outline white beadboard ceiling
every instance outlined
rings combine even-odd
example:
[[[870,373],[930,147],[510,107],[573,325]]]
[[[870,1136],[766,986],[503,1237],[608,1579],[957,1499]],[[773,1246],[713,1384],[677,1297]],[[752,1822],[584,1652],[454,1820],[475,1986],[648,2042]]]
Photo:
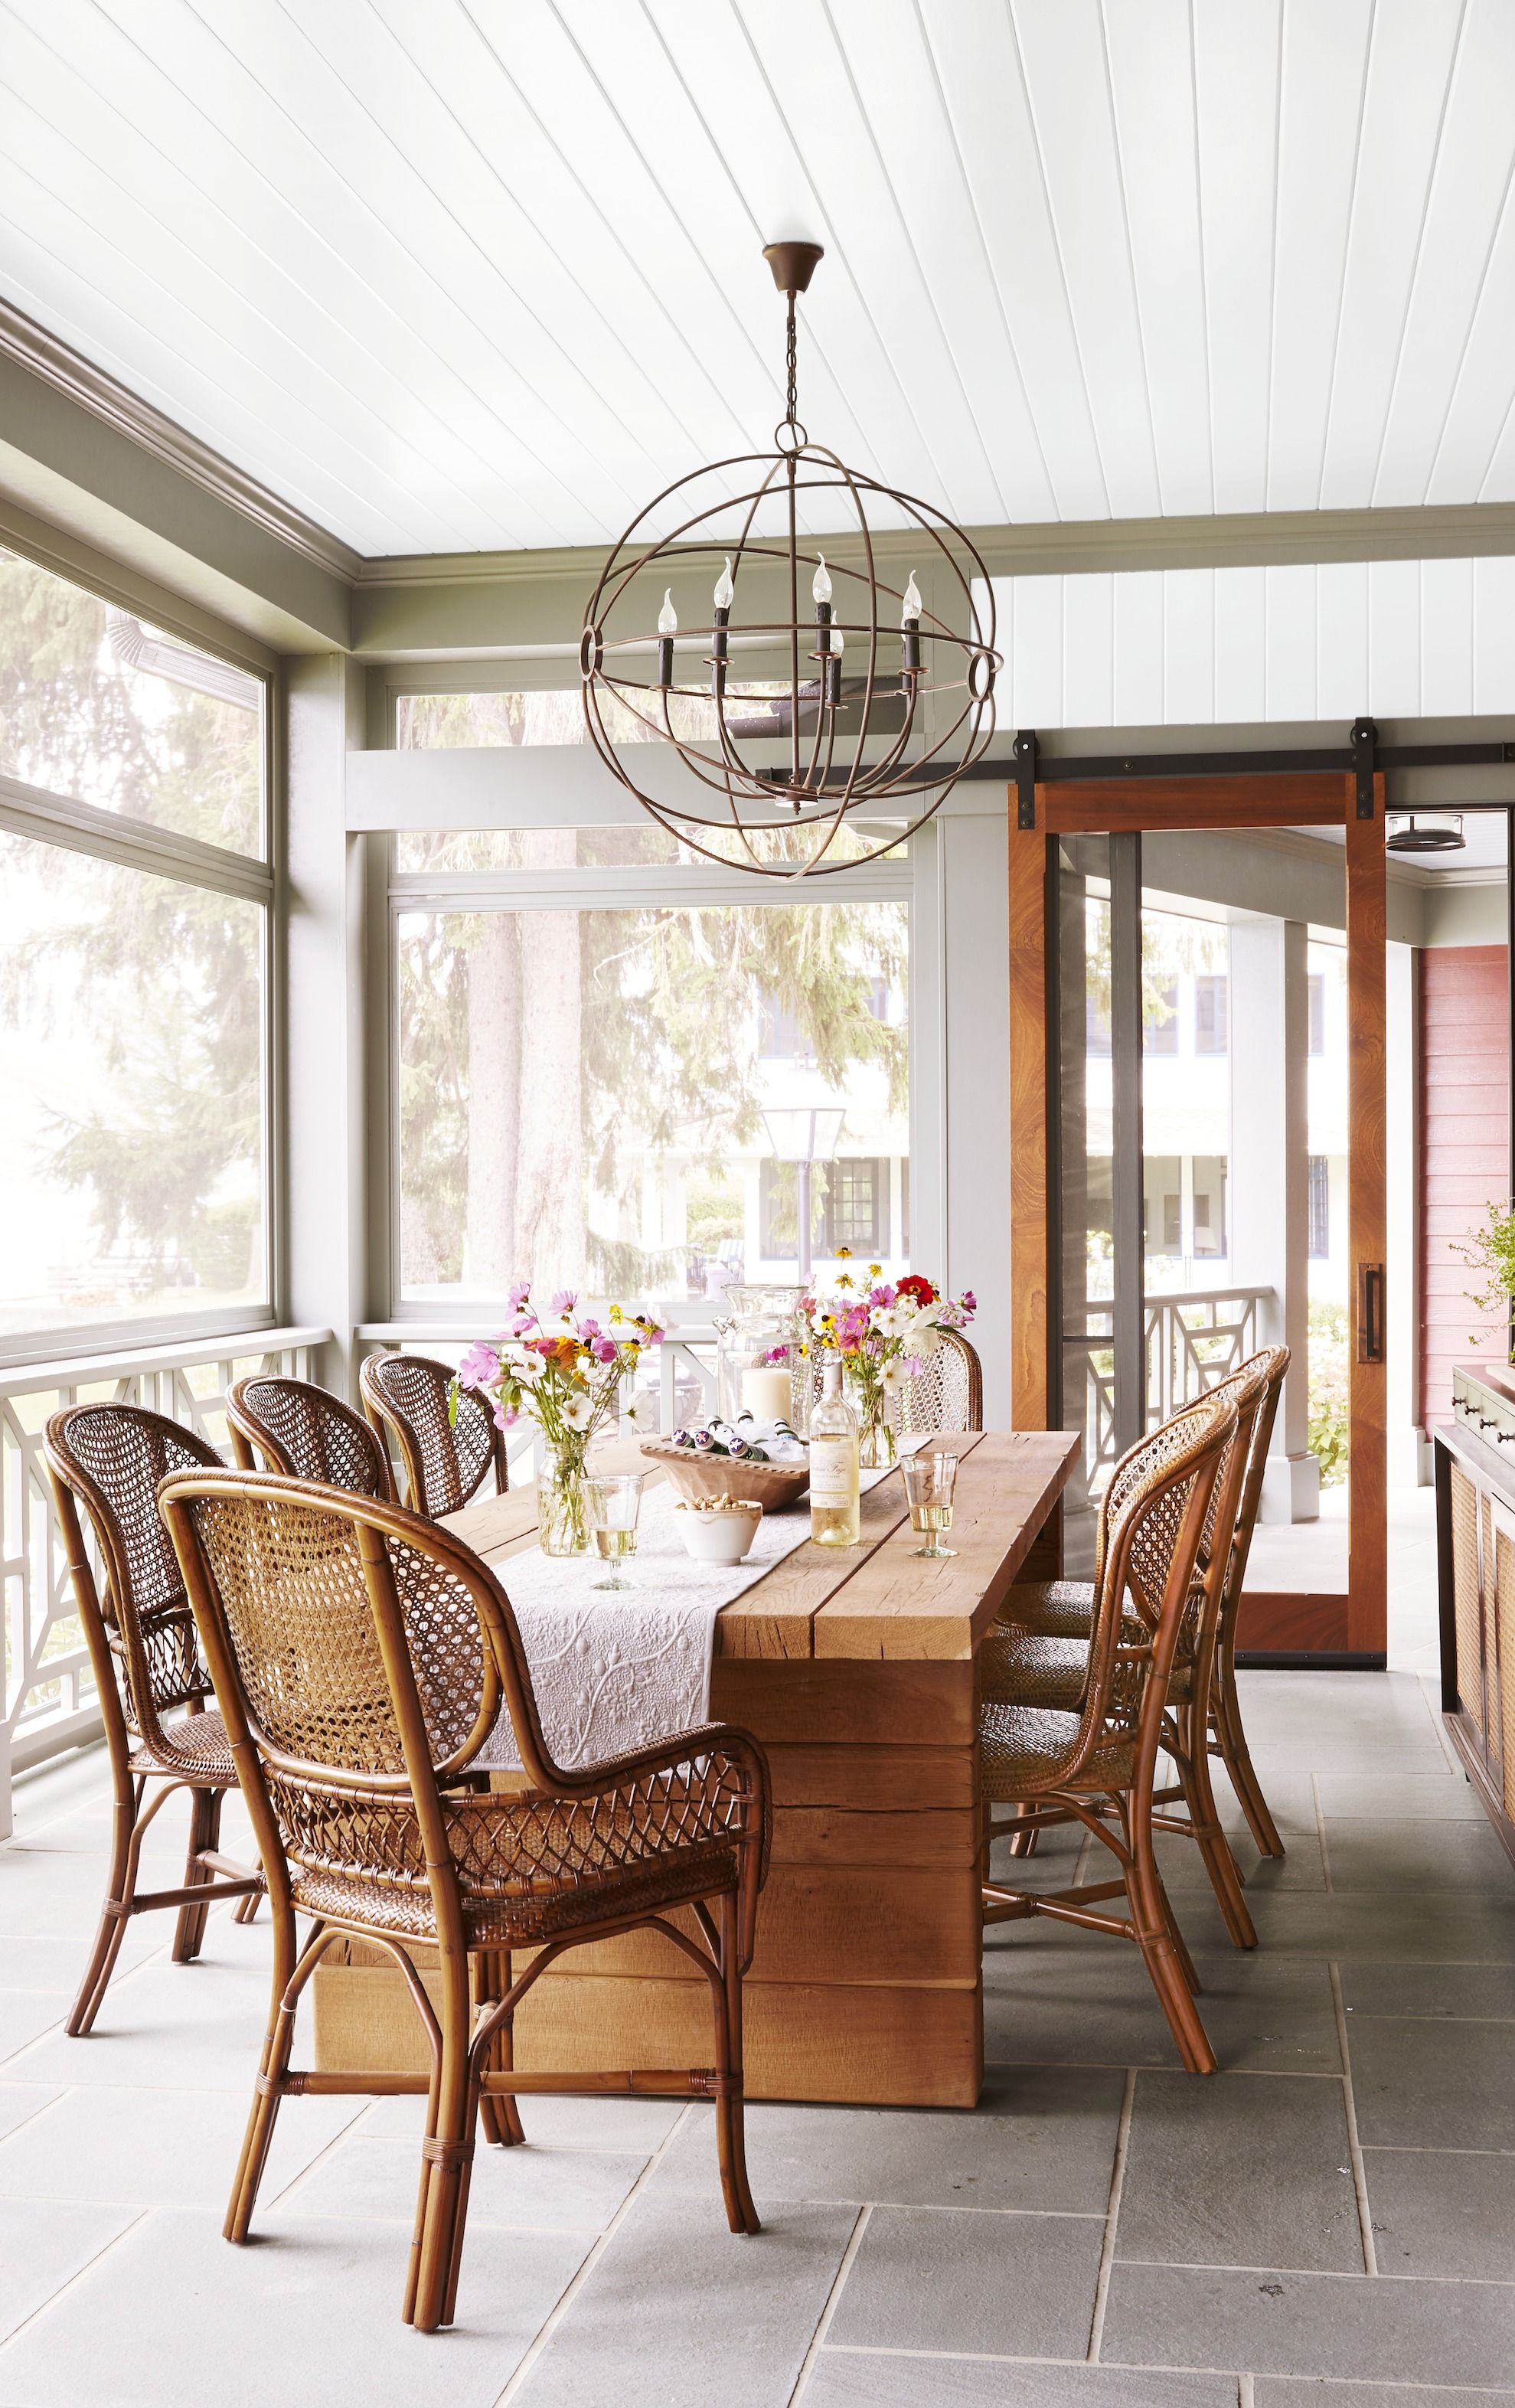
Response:
[[[703,459],[765,446],[777,415],[782,322],[760,245],[784,235],[827,247],[804,318],[801,406],[813,435],[968,524],[1515,499],[1515,7],[1510,0],[0,0],[0,294],[288,502],[364,554],[515,549],[608,540],[653,492]]]

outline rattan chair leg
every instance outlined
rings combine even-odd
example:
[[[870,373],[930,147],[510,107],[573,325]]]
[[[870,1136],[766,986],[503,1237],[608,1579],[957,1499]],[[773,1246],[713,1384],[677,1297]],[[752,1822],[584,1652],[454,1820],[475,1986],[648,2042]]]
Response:
[[[1185,1755],[1176,1762],[1193,1838],[1198,1846],[1233,1945],[1248,1951],[1258,1946],[1258,1936],[1244,1896],[1240,1873],[1220,1821],[1209,1776],[1208,1751],[1204,1742],[1207,1718],[1188,1706],[1179,1714],[1179,1730]]]
[[[1199,2073],[1215,2072],[1218,2062],[1193,1997],[1199,1985],[1155,1861],[1150,1818],[1134,1813],[1131,1832],[1131,1860],[1126,1881],[1136,1941],[1187,2071]]]
[[[136,1856],[136,1827],[144,1785],[140,1779],[129,1782],[113,1799],[111,1856],[104,1905],[95,1942],[65,2028],[70,2037],[83,2037],[91,2031],[119,1955],[128,1916],[109,1912],[112,1905],[126,1905],[134,1895]]]
[[[217,1849],[222,1794],[220,1790],[197,1787],[191,1790],[190,1835],[183,1880],[186,1887],[210,1884],[215,1876],[201,1862],[202,1853]],[[208,1913],[207,1905],[184,1904],[179,1911],[171,1956],[173,1963],[192,1963],[200,1951]]]
[[[1251,1756],[1240,1713],[1239,1699],[1234,1692],[1234,1672],[1217,1678],[1211,1703],[1211,1726],[1214,1735],[1213,1751],[1221,1756],[1259,1853],[1266,1856],[1282,1859],[1286,1851],[1262,1789]]]
[[[507,2094],[484,2095],[480,2100],[479,2124],[488,2143],[506,2147],[524,2144],[525,2137],[516,2100]],[[479,1959],[479,1980],[481,1996],[496,2001],[506,1996],[511,1985],[511,1960],[508,1951],[482,1953]],[[513,2067],[513,2022],[505,2023],[490,2047],[486,2063],[496,2070],[508,2071]]]
[[[244,1926],[252,1923],[256,1918],[260,1902],[260,1893],[250,1893],[237,1901],[234,1913],[234,1922]]]
[[[462,2177],[472,2154],[479,2097],[469,2069],[471,2014],[465,1968],[462,1982],[446,1978],[445,1957],[443,1993],[438,2017],[441,2036],[440,2063],[434,2082],[436,2101],[433,2131],[423,2144],[423,2155],[431,2160],[414,2286],[407,2285],[407,2319],[421,2331],[436,2330],[442,2322],[461,2240],[458,2211],[466,2195]]]
[[[312,1971],[319,1957],[311,1952],[322,1927],[314,1927],[304,1956],[298,1956],[293,1911],[287,1909],[274,1915],[274,1962],[269,2027],[264,2044],[251,2108],[223,2229],[223,2237],[237,2244],[246,2242],[270,2145],[293,2040],[297,2004],[307,1966]]]
[[[729,1892],[720,1900],[721,1990],[716,2001],[716,2068],[726,2079],[716,2100],[718,2164],[729,2227],[733,2232],[754,2236],[763,2229],[750,2191],[746,2165],[741,1975],[739,1962],[736,1899]]]

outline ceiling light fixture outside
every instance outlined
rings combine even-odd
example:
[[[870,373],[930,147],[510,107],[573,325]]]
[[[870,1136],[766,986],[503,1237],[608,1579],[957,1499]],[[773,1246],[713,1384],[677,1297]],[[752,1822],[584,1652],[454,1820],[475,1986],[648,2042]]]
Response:
[[[1385,850],[1400,853],[1447,853],[1465,848],[1462,814],[1449,811],[1390,812],[1386,813]]]
[[[740,455],[702,467],[666,489],[636,518],[610,554],[586,608],[579,652],[587,733],[608,768],[666,830],[707,858],[770,876],[799,879],[878,858],[931,817],[965,767],[983,755],[993,731],[997,653],[993,590],[983,559],[966,534],[930,505],[849,466],[810,437],[797,416],[796,305],[822,254],[820,245],[785,241],[764,251],[787,305],[787,397],[772,452]],[[889,557],[914,555],[899,586],[881,576],[877,546],[880,520],[890,523]],[[729,661],[735,647],[752,659],[748,692],[729,691]],[[891,834],[868,847],[860,830],[888,804]],[[687,774],[669,786],[650,764],[672,750]],[[801,522],[846,523],[810,545]],[[655,677],[645,675],[655,626]],[[740,616],[744,583],[752,615]]]

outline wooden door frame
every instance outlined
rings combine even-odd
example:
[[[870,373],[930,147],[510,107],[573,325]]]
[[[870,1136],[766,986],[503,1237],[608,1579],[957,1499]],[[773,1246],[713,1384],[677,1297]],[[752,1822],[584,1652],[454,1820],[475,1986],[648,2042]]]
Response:
[[[1337,1598],[1280,1599],[1279,1612],[1253,1613],[1243,1635],[1250,1653],[1381,1667],[1386,1652],[1387,1367],[1382,1355],[1369,1361],[1361,1271],[1376,1268],[1380,1332],[1386,1241],[1386,879],[1383,775],[1372,777],[1370,816],[1359,807],[1356,776],[1309,771],[1244,775],[1081,780],[1035,784],[1033,814],[1023,812],[1016,786],[1008,790],[1012,1427],[1046,1427],[1052,1389],[1052,1354],[1062,1334],[1052,1248],[1057,1147],[1048,1099],[1056,1093],[1051,1049],[1058,1038],[1050,930],[1056,907],[1054,839],[1060,835],[1331,825],[1344,828],[1349,1038],[1349,1251],[1352,1268],[1349,1383],[1352,1484],[1345,1620]]]

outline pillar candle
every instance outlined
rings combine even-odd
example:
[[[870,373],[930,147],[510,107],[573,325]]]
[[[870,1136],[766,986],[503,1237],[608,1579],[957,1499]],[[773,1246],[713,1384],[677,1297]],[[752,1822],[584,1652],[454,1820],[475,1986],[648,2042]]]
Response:
[[[787,1366],[744,1369],[740,1382],[740,1403],[743,1410],[750,1411],[757,1422],[789,1419],[791,1407],[791,1375]]]

